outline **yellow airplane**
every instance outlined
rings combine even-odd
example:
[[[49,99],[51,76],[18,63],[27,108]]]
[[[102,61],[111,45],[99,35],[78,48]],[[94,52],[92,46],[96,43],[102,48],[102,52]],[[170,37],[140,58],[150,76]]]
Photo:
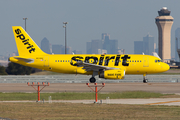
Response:
[[[17,47],[19,55],[20,56],[14,56],[9,58],[10,61],[16,63],[26,66],[32,67],[44,70],[62,73],[75,74],[79,74],[92,75],[92,77],[88,80],[92,83],[96,82],[95,76],[99,74],[99,78],[110,79],[124,79],[125,74],[142,74],[143,76],[143,82],[146,83],[147,81],[146,76],[147,74],[151,74],[163,72],[169,70],[169,65],[161,61],[161,60],[157,54],[154,54],[154,56],[149,55],[123,54],[101,54],[97,55],[91,54],[77,54],[73,55],[69,54],[63,55],[65,54],[48,54],[43,52],[21,26],[14,26],[12,27]]]

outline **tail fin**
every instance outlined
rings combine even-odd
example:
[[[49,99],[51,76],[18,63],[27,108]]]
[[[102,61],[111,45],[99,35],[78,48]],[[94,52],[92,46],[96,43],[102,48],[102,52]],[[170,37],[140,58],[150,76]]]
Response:
[[[19,55],[20,56],[35,55],[40,55],[47,54],[43,52],[33,40],[24,29],[20,26],[12,26],[13,31],[17,47]]]

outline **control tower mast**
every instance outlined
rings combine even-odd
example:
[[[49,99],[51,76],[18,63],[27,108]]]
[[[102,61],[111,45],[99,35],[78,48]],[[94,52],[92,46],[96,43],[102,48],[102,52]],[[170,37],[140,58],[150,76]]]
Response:
[[[170,16],[170,14],[171,10],[170,12],[166,7],[164,7],[159,11],[158,12],[159,16],[158,16],[155,18],[156,24],[158,28],[158,53],[160,57],[164,62],[168,62],[171,58],[171,27],[173,23],[173,18],[174,17]]]

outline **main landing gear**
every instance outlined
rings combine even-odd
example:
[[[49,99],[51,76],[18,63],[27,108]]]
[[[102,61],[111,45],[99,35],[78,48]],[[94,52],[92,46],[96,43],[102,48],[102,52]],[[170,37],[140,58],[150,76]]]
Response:
[[[90,83],[95,83],[96,81],[95,76],[98,75],[98,71],[93,71],[92,77],[89,79]]]
[[[143,74],[143,83],[147,83],[148,81],[147,77],[146,79],[146,74]]]
[[[95,83],[96,81],[95,77],[92,77],[89,79],[90,83]]]

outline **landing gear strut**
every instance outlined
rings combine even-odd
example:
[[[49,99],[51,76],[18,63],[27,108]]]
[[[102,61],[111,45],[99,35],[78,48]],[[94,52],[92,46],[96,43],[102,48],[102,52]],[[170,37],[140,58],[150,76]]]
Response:
[[[98,71],[93,71],[92,77],[89,79],[90,83],[95,83],[96,81],[95,77],[94,76],[98,75]]]
[[[147,77],[146,79],[146,74],[143,74],[143,83],[147,83],[148,81]]]

